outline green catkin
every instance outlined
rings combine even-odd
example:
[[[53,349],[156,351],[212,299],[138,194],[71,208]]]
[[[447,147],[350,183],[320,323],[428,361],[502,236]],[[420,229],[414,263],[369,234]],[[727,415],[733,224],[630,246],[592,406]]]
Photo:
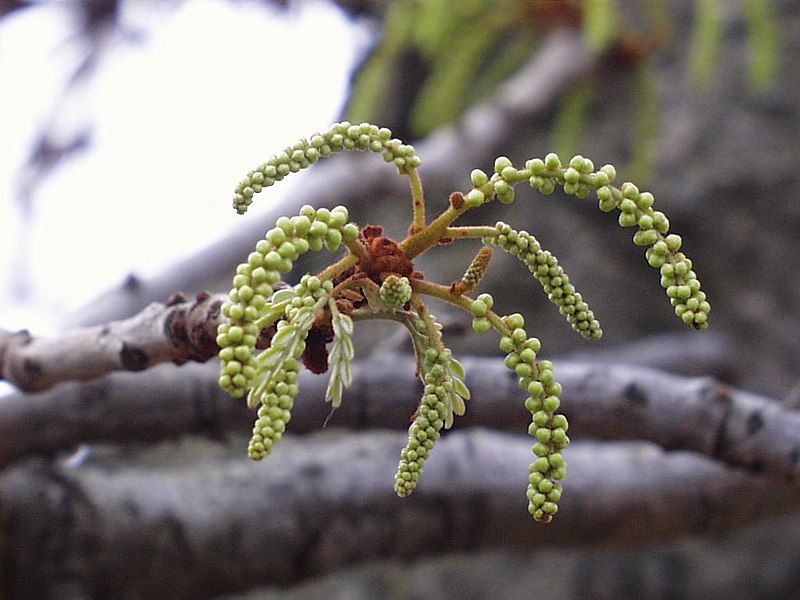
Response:
[[[286,305],[285,318],[278,323],[278,330],[272,341],[270,349],[265,352],[263,356],[270,356],[277,364],[269,366],[262,375],[265,381],[253,390],[257,401],[261,403],[248,447],[248,456],[255,460],[261,460],[268,455],[272,447],[282,436],[290,419],[294,399],[298,392],[298,375],[300,367],[299,358],[305,347],[305,340],[312,325],[318,309],[327,301],[333,287],[330,281],[321,282],[317,277],[305,275],[298,286],[295,297]],[[283,340],[290,340],[294,343],[283,344]],[[284,360],[276,360],[279,356]]]
[[[308,139],[301,139],[294,145],[271,157],[263,164],[249,173],[236,187],[233,200],[233,207],[240,214],[246,212],[255,194],[281,180],[289,174],[308,167],[320,159],[345,150],[368,150],[382,154],[385,161],[394,163],[399,173],[404,174],[418,167],[421,163],[412,146],[403,144],[401,140],[393,138],[390,130],[366,123],[355,125],[344,121],[334,124],[327,132],[314,134]]]
[[[412,289],[409,281],[407,277],[399,277],[395,275],[388,275],[380,287],[379,293],[382,300],[390,307],[396,309],[402,308],[410,299],[412,294]]]
[[[598,339],[603,335],[600,325],[593,313],[580,294],[570,282],[569,278],[554,256],[548,250],[543,250],[535,237],[525,231],[516,231],[503,222],[498,222],[496,226],[498,234],[492,238],[488,238],[491,243],[516,256],[527,265],[528,269],[540,283],[550,299],[567,319],[573,329],[586,338]]]
[[[562,494],[561,480],[567,475],[566,465],[562,453],[570,441],[567,435],[568,423],[566,417],[557,412],[560,406],[561,385],[554,379],[552,363],[548,361],[535,361],[541,345],[537,338],[528,338],[524,328],[524,320],[521,315],[515,314],[503,318],[511,334],[501,338],[500,349],[506,353],[505,366],[519,376],[518,383],[529,395],[525,403],[532,416],[529,434],[538,440],[532,450],[536,457],[529,469],[529,482],[527,492],[528,510],[537,521],[550,522],[558,510],[558,503]]]
[[[409,429],[409,440],[401,452],[401,458],[395,478],[395,491],[402,498],[413,492],[422,474],[424,464],[439,437],[445,425],[446,404],[454,384],[448,368],[450,354],[448,350],[440,351],[434,348],[428,348],[422,358],[421,371],[425,388],[416,416]]]
[[[645,256],[651,266],[660,270],[661,282],[677,315],[687,324],[698,330],[707,329],[710,305],[693,268],[693,263],[680,250],[683,241],[679,235],[669,233],[669,221],[664,213],[653,209],[654,199],[650,192],[641,192],[632,182],[625,182],[619,188],[612,185],[616,179],[616,170],[611,164],[595,170],[593,161],[580,155],[574,156],[565,168],[557,154],[551,153],[544,158],[527,160],[525,169],[515,169],[507,157],[499,157],[495,162],[495,177],[481,187],[473,181],[477,191],[481,193],[490,186],[500,198],[499,187],[508,202],[513,201],[513,185],[526,178],[532,187],[544,194],[551,194],[557,185],[562,186],[565,193],[585,198],[593,188],[598,196],[600,210],[608,212],[618,209],[621,213],[618,220],[621,227],[639,227],[632,238],[635,244],[647,248]],[[499,234],[493,238],[483,239],[488,243],[496,238],[498,245],[513,247],[508,240],[512,235]],[[527,250],[524,261],[531,254]]]
[[[347,222],[348,214],[344,207],[316,210],[310,206],[303,206],[299,215],[291,218],[282,217],[258,244],[246,262],[238,265],[229,296],[229,301],[222,306],[222,313],[229,321],[219,325],[216,341],[221,349],[219,355],[222,362],[219,384],[233,396],[240,397],[251,387],[257,371],[257,363],[253,354],[256,342],[261,330],[258,321],[270,308],[269,300],[282,274],[290,271],[295,260],[310,249],[319,250],[324,246],[333,251],[337,249],[343,240],[353,240],[359,235],[359,229],[355,224]]]
[[[487,270],[492,257],[492,248],[489,246],[484,246],[479,251],[468,267],[461,279],[455,286],[458,292],[462,293],[473,290],[477,287]]]
[[[300,365],[299,361],[293,358],[269,381],[261,400],[262,404],[258,411],[258,416],[253,427],[252,434],[248,447],[248,456],[254,460],[262,460],[269,454],[273,446],[282,436],[291,417],[291,411],[298,387],[297,382]]]

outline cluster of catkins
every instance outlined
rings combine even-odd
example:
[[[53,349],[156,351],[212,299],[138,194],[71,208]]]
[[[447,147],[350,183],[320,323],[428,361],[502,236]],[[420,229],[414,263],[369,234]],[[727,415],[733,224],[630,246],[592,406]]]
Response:
[[[419,166],[421,162],[413,147],[392,136],[391,130],[366,123],[355,125],[345,121],[340,123],[335,123],[327,132],[314,134],[308,139],[302,138],[294,145],[271,157],[256,169],[250,172],[236,187],[233,200],[233,207],[239,214],[243,214],[252,202],[253,196],[290,174],[313,165],[317,160],[345,150],[368,150],[382,154],[385,161],[394,163],[400,173],[404,173]]]
[[[248,455],[255,460],[260,460],[267,456],[273,445],[281,438],[290,418],[294,399],[298,392],[298,375],[300,368],[299,358],[305,348],[305,339],[321,302],[327,299],[334,287],[330,281],[321,282],[316,276],[305,275],[301,280],[292,299],[285,308],[285,318],[278,321],[277,331],[272,340],[270,350],[276,363],[274,367],[266,370],[263,381],[251,392],[261,404],[248,447]],[[287,356],[279,356],[283,351]]]
[[[566,317],[572,328],[586,338],[599,339],[602,335],[601,327],[593,312],[572,284],[555,256],[547,250],[543,250],[534,236],[525,231],[516,231],[503,222],[497,222],[496,227],[498,233],[493,237],[485,238],[485,242],[495,244],[504,250],[518,257],[541,284],[550,299]]]
[[[519,377],[518,384],[530,395],[524,404],[532,415],[532,422],[529,428],[529,434],[536,437],[538,441],[532,448],[536,458],[529,468],[528,509],[537,521],[549,522],[557,511],[562,489],[560,482],[567,474],[566,465],[561,451],[570,443],[567,434],[568,423],[565,416],[556,412],[560,406],[561,385],[555,380],[552,363],[548,361],[536,361],[536,356],[542,346],[536,337],[528,338],[525,330],[523,317],[517,313],[503,318],[511,333],[501,338],[500,349],[506,353],[505,366],[516,373]]]
[[[299,360],[318,312],[329,305],[336,339],[331,357],[335,368],[326,397],[337,407],[350,376],[352,319],[340,313],[331,295],[335,284],[307,274],[296,288],[272,294],[283,273],[288,273],[299,256],[310,250],[336,250],[344,241],[352,250],[360,232],[343,206],[330,210],[304,206],[297,217],[282,217],[235,272],[234,287],[221,311],[228,321],[219,326],[217,339],[222,368],[219,384],[234,396],[241,396],[249,389],[248,405],[259,409],[248,451],[252,459],[263,459],[284,433],[298,389]],[[461,295],[476,289],[491,260],[494,245],[522,260],[575,330],[590,339],[603,335],[597,320],[556,259],[531,235],[499,221],[489,236],[460,281],[452,283],[449,293],[472,312],[474,330],[484,332],[494,326],[504,333],[499,348],[506,353],[505,366],[516,374],[520,386],[529,394],[524,406],[531,412],[530,435],[536,438],[527,494],[529,511],[537,521],[549,522],[557,512],[567,468],[562,454],[569,442],[567,417],[559,413],[561,386],[554,378],[552,362],[536,360],[542,344],[525,332],[523,316],[516,314],[500,318],[493,311],[493,297],[486,293],[469,302]],[[680,250],[682,238],[669,232],[669,222],[664,214],[653,209],[654,197],[628,182],[615,187],[616,171],[610,164],[596,170],[591,160],[577,155],[565,167],[555,153],[529,160],[518,170],[506,156],[497,158],[492,175],[478,169],[471,172],[472,189],[464,197],[465,207],[477,207],[496,198],[504,204],[515,201],[515,184],[525,181],[544,194],[551,194],[559,185],[568,193],[584,199],[594,189],[602,211],[619,210],[619,225],[637,228],[632,240],[646,249],[647,263],[661,271],[661,282],[678,316],[696,329],[705,329],[710,308],[690,261]],[[464,369],[443,345],[439,326],[430,314],[416,314],[409,278],[386,272],[378,295],[387,308],[400,312],[412,300],[413,307],[400,315],[412,334],[425,389],[395,476],[395,491],[405,497],[415,489],[427,458],[444,429],[452,426],[454,415],[463,415],[469,394],[464,382]],[[256,193],[322,158],[344,150],[371,150],[395,165],[399,173],[412,176],[412,189],[420,160],[413,147],[393,138],[390,130],[372,125],[343,122],[283,150],[246,176],[235,189],[233,205],[240,214],[246,211]],[[278,323],[269,348],[256,357],[254,351],[261,330]]]
[[[222,369],[219,384],[235,397],[241,397],[252,385],[257,367],[253,353],[260,330],[256,323],[263,314],[281,274],[289,272],[299,256],[310,250],[319,250],[326,247],[332,251],[338,249],[343,240],[355,240],[359,234],[359,229],[354,223],[348,223],[348,210],[341,205],[331,210],[325,208],[315,209],[307,204],[301,210],[299,215],[291,218],[282,217],[257,245],[255,251],[248,256],[247,262],[239,265],[234,280],[234,287],[229,294],[229,301],[222,306],[222,313],[230,321],[219,326],[216,342],[221,349],[219,355],[222,361]]]
[[[584,199],[594,189],[599,199],[599,208],[607,213],[617,208],[620,212],[619,223],[622,227],[638,227],[633,239],[635,244],[647,248],[646,255],[649,264],[661,271],[661,282],[677,314],[686,323],[697,329],[706,329],[710,307],[690,260],[680,250],[682,241],[679,235],[669,233],[669,222],[664,213],[653,209],[654,199],[652,193],[640,191],[633,183],[625,182],[620,188],[613,186],[617,172],[611,164],[596,170],[592,161],[579,155],[574,156],[565,168],[556,153],[550,153],[543,159],[535,158],[527,161],[524,169],[516,169],[507,157],[496,158],[492,178],[478,168],[471,173],[471,180],[474,187],[464,198],[469,206],[478,206],[496,196],[502,203],[512,203],[515,197],[514,184],[527,180],[530,186],[544,194],[551,194],[557,185],[562,186],[565,192]],[[600,337],[600,327],[593,325],[593,317],[582,320],[588,323],[588,331],[584,326],[580,331],[589,337]],[[564,275],[550,275],[564,282]],[[554,257],[543,258],[548,261],[556,265]],[[552,286],[552,282],[542,284]]]

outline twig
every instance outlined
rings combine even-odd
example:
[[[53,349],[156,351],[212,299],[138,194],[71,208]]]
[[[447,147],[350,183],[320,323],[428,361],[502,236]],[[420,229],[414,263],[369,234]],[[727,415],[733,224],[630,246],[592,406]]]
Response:
[[[26,331],[14,333],[0,330],[0,379],[8,381],[23,391],[31,392],[47,390],[58,383],[69,380],[88,380],[119,370],[140,371],[164,362],[182,364],[190,360],[206,361],[220,351],[215,341],[217,326],[224,317],[219,310],[227,296],[202,293],[191,303],[183,295],[175,295],[166,304],[154,303],[132,318],[86,329],[66,333],[51,339],[34,337]]]

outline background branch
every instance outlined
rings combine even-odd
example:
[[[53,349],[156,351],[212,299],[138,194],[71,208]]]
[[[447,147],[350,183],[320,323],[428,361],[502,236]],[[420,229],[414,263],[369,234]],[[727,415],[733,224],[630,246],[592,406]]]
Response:
[[[570,486],[563,499],[562,518],[547,527],[534,523],[527,514],[524,487],[530,456],[530,442],[526,437],[476,430],[453,433],[439,442],[418,490],[405,501],[394,496],[390,480],[405,434],[317,435],[302,441],[288,440],[263,464],[219,455],[195,472],[180,465],[183,458],[168,454],[150,459],[158,466],[115,466],[101,462],[74,468],[35,459],[6,469],[0,481],[0,525],[5,543],[0,579],[7,593],[48,592],[47,583],[57,579],[80,582],[95,596],[149,597],[170,589],[175,596],[208,595],[264,583],[285,584],[326,573],[368,559],[392,557],[411,558],[442,551],[597,543],[618,544],[670,539],[687,532],[719,532],[791,508],[800,497],[791,485],[765,481],[685,453],[667,453],[646,444],[575,443],[570,449]]]
[[[669,449],[691,450],[736,466],[792,480],[800,473],[800,414],[770,399],[722,385],[711,378],[685,378],[649,368],[558,360],[555,373],[564,387],[564,411],[570,419],[572,435],[611,439],[645,439]],[[0,464],[32,452],[53,452],[87,441],[121,441],[165,438],[192,431],[214,435],[233,430],[247,431],[255,415],[217,386],[217,364],[187,365],[178,370],[163,367],[150,371],[145,378],[120,373],[88,384],[69,384],[45,394],[11,396],[0,403]],[[387,361],[383,354],[373,360],[357,361],[353,366],[353,385],[346,393],[342,407],[333,415],[330,425],[351,428],[373,427],[406,429],[419,400],[421,385],[413,380],[414,358],[400,354]],[[465,357],[462,361],[468,373],[467,382],[473,396],[465,416],[456,421],[456,427],[480,426],[526,432],[530,418],[516,387],[515,377],[504,367],[501,358]],[[319,431],[331,408],[323,401],[327,379],[302,372],[301,389],[289,427],[294,432]]]

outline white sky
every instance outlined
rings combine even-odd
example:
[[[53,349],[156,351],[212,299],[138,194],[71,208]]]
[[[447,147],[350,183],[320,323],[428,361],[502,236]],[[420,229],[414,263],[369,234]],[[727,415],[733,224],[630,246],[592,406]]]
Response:
[[[365,32],[325,3],[307,2],[286,13],[248,2],[190,0],[167,12],[158,2],[129,2],[124,21],[145,34],[144,44],[118,43],[111,49],[86,96],[68,106],[67,131],[87,118],[94,128],[90,151],[69,160],[38,187],[33,230],[23,244],[14,195],[20,169],[41,124],[46,122],[81,49],[64,41],[74,26],[63,5],[52,3],[22,11],[0,22],[0,312],[0,327],[48,333],[58,327],[58,317],[121,280],[130,271],[146,275],[224,234],[242,220],[229,206],[233,187],[246,172],[283,147],[335,121],[344,98],[349,70],[364,44]],[[22,302],[11,297],[14,267],[22,264],[29,274],[30,296]],[[253,211],[292,189],[302,174],[266,192]]]

